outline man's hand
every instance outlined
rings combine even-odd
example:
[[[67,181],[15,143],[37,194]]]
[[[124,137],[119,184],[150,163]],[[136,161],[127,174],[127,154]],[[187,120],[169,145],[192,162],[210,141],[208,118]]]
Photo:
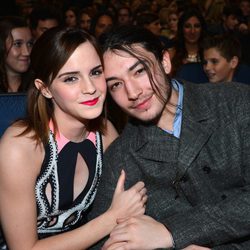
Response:
[[[125,219],[121,219],[117,220],[118,225],[113,229],[108,240],[107,240],[102,249],[105,250],[127,250],[125,249],[133,250],[137,250],[141,249],[146,250],[150,250],[160,248],[167,248],[172,247],[172,237],[170,233],[164,225],[160,223],[148,216],[144,215]]]
[[[189,246],[184,248],[183,250],[212,250],[209,248],[196,245],[189,245]]]

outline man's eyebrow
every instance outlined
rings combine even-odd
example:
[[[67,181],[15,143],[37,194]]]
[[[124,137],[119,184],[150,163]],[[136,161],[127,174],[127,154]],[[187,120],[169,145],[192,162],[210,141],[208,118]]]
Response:
[[[141,64],[141,61],[138,60],[135,64],[130,67],[129,67],[128,71],[131,71],[135,68],[140,64]]]
[[[132,71],[133,70],[140,64],[141,64],[141,61],[137,61],[137,62],[128,68],[128,71]],[[107,79],[106,77],[106,82],[110,81],[115,80],[118,78],[116,77],[108,77]]]

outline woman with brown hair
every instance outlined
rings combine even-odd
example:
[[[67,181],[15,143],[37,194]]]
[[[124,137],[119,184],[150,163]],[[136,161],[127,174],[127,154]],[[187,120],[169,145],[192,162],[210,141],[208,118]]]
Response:
[[[118,218],[143,214],[145,210],[144,205],[147,199],[144,183],[138,182],[128,190],[124,190],[125,174],[123,170],[118,181],[110,208],[103,214],[88,222],[87,216],[95,198],[102,171],[102,159],[103,153],[112,141],[117,137],[117,133],[109,121],[105,120],[102,115],[106,92],[106,84],[103,72],[103,64],[101,54],[92,36],[80,29],[66,29],[52,28],[44,33],[36,42],[31,55],[31,67],[33,75],[33,83],[28,94],[28,118],[19,121],[6,130],[0,142],[0,218],[4,234],[9,248],[15,250],[53,249],[68,250],[86,249],[111,232],[116,223]]]

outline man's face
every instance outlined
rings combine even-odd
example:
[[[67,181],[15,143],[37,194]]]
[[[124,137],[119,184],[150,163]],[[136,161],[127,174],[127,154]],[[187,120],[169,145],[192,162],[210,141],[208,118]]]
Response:
[[[118,23],[121,25],[126,25],[130,23],[131,21],[131,19],[128,9],[124,8],[125,9],[120,9],[118,15]]]
[[[104,71],[109,92],[116,103],[128,114],[136,118],[147,122],[155,119],[160,116],[166,104],[157,96],[151,85],[149,77],[143,64],[138,59],[123,51],[116,53],[110,51],[104,52]],[[161,94],[165,97],[167,96],[168,89],[165,77],[165,72],[162,72],[154,55],[138,45],[134,47],[134,48],[145,56],[145,61],[153,75],[154,81],[161,90]]]
[[[36,40],[47,30],[54,27],[58,26],[58,21],[55,19],[48,19],[44,20],[40,20],[39,19],[38,24],[35,30],[31,30],[33,31],[33,35]]]
[[[249,16],[250,14],[250,2],[247,0],[243,1],[241,1],[240,4],[240,8],[242,12],[243,16]]]
[[[102,34],[107,31],[112,27],[113,23],[112,18],[110,16],[104,15],[102,16],[98,19],[98,20],[96,24],[95,30],[95,34],[96,38],[99,38],[101,34]]]
[[[91,18],[88,14],[84,13],[83,13],[80,18],[80,25],[79,23],[80,28],[85,30],[88,31],[90,30],[91,22]]]

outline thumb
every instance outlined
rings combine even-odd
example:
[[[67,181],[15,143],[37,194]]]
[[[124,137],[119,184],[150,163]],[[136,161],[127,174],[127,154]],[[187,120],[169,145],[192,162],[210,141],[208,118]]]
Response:
[[[124,191],[124,186],[126,177],[125,173],[126,172],[122,169],[121,173],[117,182],[116,189],[115,188],[115,193],[121,192]]]

